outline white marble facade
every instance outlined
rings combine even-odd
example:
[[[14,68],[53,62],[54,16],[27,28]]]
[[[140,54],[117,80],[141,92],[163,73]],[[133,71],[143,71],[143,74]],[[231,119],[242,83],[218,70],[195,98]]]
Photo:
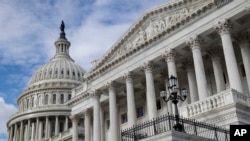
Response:
[[[80,140],[91,141],[119,141],[121,137],[120,130],[125,129],[167,113],[174,113],[174,109],[170,102],[166,104],[160,97],[159,92],[166,89],[168,85],[166,80],[172,75],[177,76],[179,86],[188,89],[189,93],[187,100],[179,104],[179,109],[182,116],[212,123],[223,127],[227,127],[231,124],[250,124],[249,116],[250,116],[250,42],[249,36],[250,22],[250,0],[173,0],[168,3],[145,12],[111,48],[100,58],[94,61],[93,65],[90,71],[84,74],[84,80],[79,80],[80,83],[75,84],[69,93],[72,97],[69,101],[65,101],[62,105],[69,109],[67,114],[53,114],[49,119],[45,116],[40,117],[23,118],[30,112],[25,112],[26,105],[21,103],[25,96],[20,96],[19,104],[20,110],[8,123],[9,137],[9,141],[17,141],[16,137],[27,130],[34,131],[40,131],[40,129],[35,130],[35,124],[39,124],[41,120],[48,124],[52,122],[59,125],[59,120],[63,120],[66,123],[72,122],[72,126],[67,133],[63,132],[58,136],[44,135],[52,138],[50,140],[71,140],[76,141]],[[36,134],[26,135],[27,138],[35,138]],[[24,92],[28,97],[33,92]],[[22,118],[22,120],[18,120],[21,113],[24,114]],[[39,88],[40,85],[33,85],[33,87]],[[71,118],[62,118],[67,115]],[[51,88],[56,87],[56,85],[49,87]],[[33,76],[32,80],[37,80]],[[55,133],[59,133],[58,128]],[[37,138],[43,140],[46,138]],[[37,78],[38,82],[42,81]],[[21,133],[21,129],[25,129]],[[83,130],[80,129],[84,126]]]

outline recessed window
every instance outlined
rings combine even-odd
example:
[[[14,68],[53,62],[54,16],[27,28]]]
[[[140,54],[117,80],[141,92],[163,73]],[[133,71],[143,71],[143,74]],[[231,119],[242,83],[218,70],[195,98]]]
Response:
[[[71,98],[71,94],[68,95],[68,100],[72,99]]]
[[[60,127],[59,128],[59,132],[63,132],[64,130],[64,122],[61,121],[59,125]]]
[[[56,94],[53,94],[52,101],[53,101],[52,104],[56,104]]]
[[[137,118],[144,116],[144,111],[143,107],[139,107],[138,109],[137,107]]]
[[[127,122],[128,120],[127,113],[125,113],[121,115],[121,122],[122,124]]]
[[[64,102],[64,94],[61,94],[60,97],[60,104],[63,104]]]
[[[65,71],[61,70],[61,74],[64,74],[64,72]]]
[[[158,99],[156,105],[157,103],[157,110],[158,110],[162,109],[161,101],[159,100]]]
[[[43,104],[47,105],[48,103],[48,95],[49,94],[45,95],[45,103]]]

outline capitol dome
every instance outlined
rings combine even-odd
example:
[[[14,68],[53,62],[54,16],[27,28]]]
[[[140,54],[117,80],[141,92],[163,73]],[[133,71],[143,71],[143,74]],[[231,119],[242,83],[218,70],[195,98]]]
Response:
[[[85,70],[78,65],[74,63],[74,60],[70,57],[69,53],[70,43],[67,39],[64,30],[64,23],[62,20],[60,36],[55,43],[56,52],[53,58],[47,63],[43,65],[33,74],[27,87],[20,95],[17,101],[19,109],[10,119],[7,124],[9,126],[7,127],[18,126],[20,133],[20,140],[25,141],[33,140],[35,138],[35,140],[50,140],[48,139],[54,136],[58,136],[56,137],[67,135],[70,131],[71,125],[71,121],[69,118],[71,110],[70,107],[65,104],[71,99],[72,93],[72,89],[75,88],[84,82],[84,78]],[[14,128],[17,130],[17,127]]]
[[[75,81],[79,81],[82,82],[85,71],[85,70],[78,65],[74,63],[74,60],[70,57],[69,52],[70,43],[65,36],[65,35],[64,31],[60,33],[60,37],[59,38],[55,43],[56,49],[56,53],[54,57],[47,63],[40,67],[33,75],[30,80],[29,85],[28,87],[39,84],[43,83],[56,82],[63,81],[63,82],[67,81],[71,82]]]

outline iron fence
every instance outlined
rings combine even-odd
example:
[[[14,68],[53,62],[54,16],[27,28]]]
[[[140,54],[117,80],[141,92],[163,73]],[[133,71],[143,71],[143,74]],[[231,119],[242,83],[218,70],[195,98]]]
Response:
[[[168,114],[153,119],[149,121],[139,124],[127,129],[121,131],[121,135],[122,141],[136,141],[163,133],[167,131],[174,130],[172,129],[176,122],[176,117],[173,115]],[[179,116],[180,122],[183,126],[184,130],[184,133],[202,137],[216,140],[221,141],[229,141],[230,133],[229,135],[229,130],[210,124],[202,122],[197,121],[193,119],[184,118]]]

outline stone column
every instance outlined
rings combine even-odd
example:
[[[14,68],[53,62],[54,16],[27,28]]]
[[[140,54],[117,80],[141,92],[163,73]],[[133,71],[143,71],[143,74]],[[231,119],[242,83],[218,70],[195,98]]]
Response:
[[[101,106],[100,111],[100,117],[101,131],[101,141],[105,141],[105,129],[104,126],[105,128],[104,123],[105,125],[104,118],[104,110],[103,106]]]
[[[100,134],[101,134],[100,125],[100,93],[97,89],[93,94],[93,98],[94,112],[94,121],[93,125],[94,123],[93,127],[94,125],[93,130],[93,141],[101,141]]]
[[[68,130],[68,116],[65,116],[65,120],[64,131]]]
[[[28,119],[27,131],[26,136],[27,136],[26,139],[29,140],[30,138],[30,137],[31,131],[30,133],[31,129],[30,131],[31,121],[31,119]]]
[[[199,38],[200,37],[194,36],[196,37],[191,38],[186,42],[190,47],[192,50],[194,64],[195,70],[196,78],[198,89],[198,91],[199,99],[202,100],[208,97],[207,82],[205,72],[202,56],[201,51],[200,45],[201,41]]]
[[[246,31],[242,33],[237,36],[236,35],[236,39],[239,43],[239,44],[241,51],[243,62],[245,70],[246,77],[249,91],[249,96],[250,94],[250,45],[249,43],[250,35],[248,31]]]
[[[232,28],[232,25],[229,20],[225,20],[221,22],[218,22],[218,24],[214,26],[215,30],[219,33],[222,41],[223,46],[223,50],[226,64],[226,66],[228,74],[230,86],[231,88],[236,90],[240,92],[243,92],[242,84],[239,72],[238,67],[234,50],[230,33],[230,29]]]
[[[27,137],[28,131],[28,125],[26,123],[24,133],[24,141],[25,141],[29,140],[27,139],[28,135]]]
[[[70,116],[70,118],[72,122],[72,141],[78,141],[78,125],[79,117],[75,116],[77,115],[74,115]]]
[[[42,139],[43,129],[43,122],[41,120],[39,123],[39,129],[38,136],[38,140],[41,140]]]
[[[210,56],[211,56],[212,62],[214,73],[215,81],[216,85],[217,93],[221,93],[220,92],[225,90],[226,88],[226,86],[224,81],[223,74],[222,65],[220,61],[221,60],[220,57],[221,53],[222,55],[222,51],[220,46],[214,46],[212,47],[207,51]]]
[[[84,113],[84,120],[85,134],[84,132],[85,136],[85,140],[83,141],[91,141],[90,138],[91,140],[90,136],[91,138],[90,130],[90,126],[91,122],[90,124],[91,120],[90,117],[90,113],[87,109]]]
[[[14,141],[17,141],[17,123],[15,123],[15,124],[14,128],[15,126],[14,135]]]
[[[58,135],[59,133],[59,120],[58,122],[59,118],[60,117],[56,116],[55,125],[55,135]]]
[[[20,128],[20,136],[19,141],[23,141],[23,133],[24,135],[23,128],[24,128],[23,125],[23,121],[21,121],[20,125],[21,123]]]
[[[136,110],[135,101],[134,93],[133,80],[133,76],[132,72],[127,72],[129,73],[124,74],[124,76],[123,76],[126,81],[126,85],[127,97],[127,111],[128,121],[129,127],[130,127],[136,124],[137,118]]]
[[[187,60],[189,61],[185,61],[183,64],[183,65],[185,68],[187,72],[187,76],[188,80],[189,90],[191,103],[195,102],[199,100],[199,97],[197,88],[197,84],[195,74],[195,72],[193,67],[194,63],[193,65],[193,60]]]
[[[49,121],[48,117],[49,119],[48,115],[46,118],[45,125],[45,139],[48,139],[48,132],[49,123],[48,119]]]
[[[36,123],[32,122],[31,127],[31,141],[36,141],[34,140],[35,130],[35,124]]]
[[[39,132],[39,118],[37,116],[36,121],[36,125],[35,136],[36,134],[35,139],[36,140],[38,140]]]
[[[143,70],[144,68],[146,79],[146,93],[147,107],[147,111],[149,120],[155,118],[153,117],[157,117],[157,113],[156,100],[155,89],[154,85],[153,70],[153,64],[151,62],[147,62],[142,65]]]
[[[119,141],[119,135],[117,134],[121,133],[118,131],[120,131],[118,127],[118,113],[117,104],[116,95],[115,86],[115,82],[112,81],[110,82],[105,86],[108,88],[109,92],[109,105],[110,121],[110,135],[112,136],[109,136],[109,140],[112,141]]]

